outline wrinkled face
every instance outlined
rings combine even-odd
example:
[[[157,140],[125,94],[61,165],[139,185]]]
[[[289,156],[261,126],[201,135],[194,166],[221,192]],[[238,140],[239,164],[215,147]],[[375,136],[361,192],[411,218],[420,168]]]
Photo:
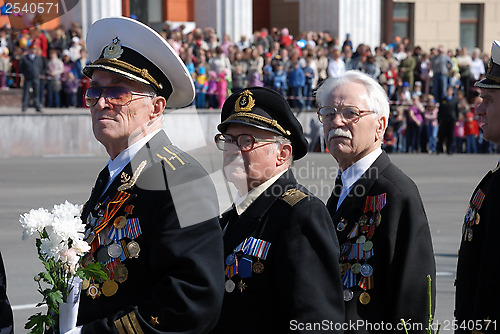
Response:
[[[128,105],[120,106],[114,106],[101,96],[95,105],[90,108],[92,118],[93,132],[96,139],[106,147],[111,146],[121,146],[125,145],[125,148],[143,131],[150,120],[150,115],[153,109],[151,98],[133,95],[132,100]],[[142,93],[148,93],[150,92],[146,86],[136,82],[132,81],[121,76],[107,71],[94,70],[90,86],[99,87],[119,86],[127,88],[133,92]]]
[[[229,144],[227,150],[223,152],[223,162],[224,174],[227,180],[235,185],[239,192],[243,194],[263,183],[274,176],[277,166],[276,164],[277,160],[278,150],[275,143],[257,142],[254,145],[252,150],[245,152],[240,151],[237,145]],[[262,130],[254,127],[237,124],[231,124],[225,133],[234,137],[243,134],[251,135],[258,139],[274,139],[274,134],[268,131]]]
[[[325,138],[329,151],[342,167],[343,163],[347,161],[347,167],[369,153],[375,148],[380,146],[380,142],[384,132],[379,130],[380,122],[381,117],[373,113],[362,113],[360,118],[356,121],[348,122],[344,121],[340,115],[335,116],[333,120],[323,124]],[[362,84],[354,82],[350,82],[339,87],[331,92],[324,103],[325,106],[337,107],[348,106],[355,106],[362,110],[368,110],[367,104],[365,98],[367,95],[367,90]]]
[[[482,125],[483,135],[486,140],[492,142],[496,144],[500,144],[500,89],[482,89],[481,96],[483,100],[479,106],[475,110],[476,115],[480,117],[480,120],[485,123]]]

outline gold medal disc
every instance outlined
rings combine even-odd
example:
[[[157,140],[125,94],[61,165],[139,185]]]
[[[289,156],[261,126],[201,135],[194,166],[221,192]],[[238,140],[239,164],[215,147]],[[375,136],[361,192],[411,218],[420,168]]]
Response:
[[[127,223],[127,220],[125,216],[120,216],[115,219],[113,225],[116,229],[121,229],[125,227]]]
[[[90,284],[90,281],[86,279],[85,279],[82,281],[81,290],[85,290],[89,288]]]
[[[118,284],[113,280],[107,280],[109,281],[105,281],[102,286],[102,293],[107,297],[109,297],[113,295],[117,292],[118,288]]]
[[[359,297],[359,302],[360,300],[361,304],[366,305],[370,302],[371,297],[370,296],[367,292],[363,292]]]
[[[121,263],[122,264],[117,265],[117,266],[114,271],[114,280],[118,282],[118,283],[122,283],[127,280],[128,276],[128,270],[125,266],[125,265]]]
[[[254,273],[259,274],[263,273],[264,269],[264,265],[260,262],[257,262],[253,264],[252,269]]]

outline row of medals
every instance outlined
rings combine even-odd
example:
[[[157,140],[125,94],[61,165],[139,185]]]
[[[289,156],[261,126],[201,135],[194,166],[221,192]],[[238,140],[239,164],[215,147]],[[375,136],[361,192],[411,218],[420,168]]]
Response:
[[[480,221],[480,216],[478,212],[479,210],[471,205],[470,203],[468,209],[464,218],[464,222],[462,230],[463,238],[464,241],[472,241],[473,237],[473,224],[478,225]]]
[[[373,273],[373,267],[367,263],[361,264],[358,262],[352,264],[348,262],[341,262],[340,266],[341,272],[341,279],[349,268],[354,275],[360,274],[364,277],[369,278]],[[368,231],[368,228],[375,224],[375,228],[379,226],[381,221],[381,216],[380,211],[378,211],[369,218],[365,214],[361,216],[358,222],[360,231],[364,234]],[[363,251],[370,252],[373,247],[373,242],[368,239],[365,235],[360,235],[355,242],[357,244],[362,244]],[[346,242],[341,246],[341,258],[349,256],[352,247],[352,243]],[[353,300],[354,295],[353,291],[349,288],[345,288],[343,291],[343,297],[345,302]],[[369,303],[372,297],[365,291],[359,295],[359,300],[361,304],[365,305]],[[337,230],[340,232],[346,228],[348,222],[342,217],[337,226]]]
[[[247,287],[247,285],[241,278],[240,280],[237,284],[230,278],[227,279],[225,283],[225,291],[229,293],[232,293],[235,289],[236,288],[242,293],[244,289],[248,288]],[[257,262],[253,263],[252,266],[252,271],[256,274],[262,274],[264,271],[264,265],[258,258]],[[226,266],[230,266],[233,264],[237,261],[237,256],[235,253],[231,253],[226,257],[225,262]]]
[[[109,231],[108,227],[104,228],[101,232],[96,235],[92,230],[97,224],[98,220],[92,220],[92,216],[90,213],[88,221],[89,226],[85,233],[85,241],[90,245],[96,237],[101,238],[99,243],[102,245],[96,253],[97,262],[104,264],[111,259],[119,259],[123,251],[122,246],[116,241],[110,244],[112,240],[107,237]],[[118,283],[122,283],[126,281],[128,277],[128,271],[124,264],[120,262],[113,271],[114,277],[102,283],[102,287],[97,283],[91,282],[86,279],[83,280],[81,289],[84,291],[87,290],[87,295],[94,299],[100,296],[101,292],[104,296],[109,297],[115,294],[118,289]],[[136,241],[132,240],[125,245],[128,253],[128,258],[137,258],[140,251],[140,246]],[[126,227],[127,221],[126,216],[119,216],[114,220],[113,225],[116,229],[122,229]],[[83,265],[94,262],[93,253],[87,253],[83,259]],[[103,210],[100,210],[97,216],[102,217],[104,214]],[[111,274],[107,268],[103,269],[111,278]]]

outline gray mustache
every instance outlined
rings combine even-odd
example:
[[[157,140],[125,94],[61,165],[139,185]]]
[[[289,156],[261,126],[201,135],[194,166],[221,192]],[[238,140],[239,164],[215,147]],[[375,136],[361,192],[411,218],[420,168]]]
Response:
[[[348,131],[344,130],[340,128],[334,128],[330,130],[328,134],[328,141],[335,137],[345,137],[349,139],[352,139],[352,134]]]

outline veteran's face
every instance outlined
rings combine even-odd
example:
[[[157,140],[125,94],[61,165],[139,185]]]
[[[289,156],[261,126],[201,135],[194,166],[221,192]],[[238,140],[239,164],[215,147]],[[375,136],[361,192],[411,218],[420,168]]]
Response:
[[[241,152],[237,146],[231,144],[226,151],[223,151],[223,160],[224,174],[227,180],[235,185],[241,195],[263,183],[277,174],[278,163],[277,163],[279,151],[275,143],[259,142],[254,144],[253,149],[247,152]],[[268,131],[262,130],[254,127],[236,124],[230,125],[225,133],[234,137],[243,134],[248,134],[260,139],[268,139],[273,140],[274,134]]]
[[[385,119],[374,113],[363,113],[359,119],[352,122],[344,121],[339,114],[330,122],[324,122],[323,127],[328,149],[330,153],[337,161],[341,170],[345,170],[354,163],[380,146],[385,126]],[[361,110],[368,110],[367,104],[364,96],[367,96],[367,90],[361,83],[351,82],[343,85],[332,91],[328,96],[324,104],[326,106],[339,107],[348,105],[357,107]]]
[[[128,105],[120,106],[114,106],[106,99],[101,96],[95,105],[90,108],[92,118],[93,132],[96,139],[104,145],[112,158],[116,157],[120,152],[147,134],[149,130],[154,112],[152,99],[148,97],[138,96],[133,95],[132,100]],[[139,93],[149,93],[148,88],[144,85],[125,78],[119,75],[107,71],[95,70],[93,73],[90,85],[96,87],[120,86]]]
[[[492,142],[496,144],[500,144],[500,89],[482,89],[481,95],[482,99],[481,104],[477,107],[475,111],[476,115],[480,117],[481,121],[485,123],[482,125],[483,135],[486,140]]]

